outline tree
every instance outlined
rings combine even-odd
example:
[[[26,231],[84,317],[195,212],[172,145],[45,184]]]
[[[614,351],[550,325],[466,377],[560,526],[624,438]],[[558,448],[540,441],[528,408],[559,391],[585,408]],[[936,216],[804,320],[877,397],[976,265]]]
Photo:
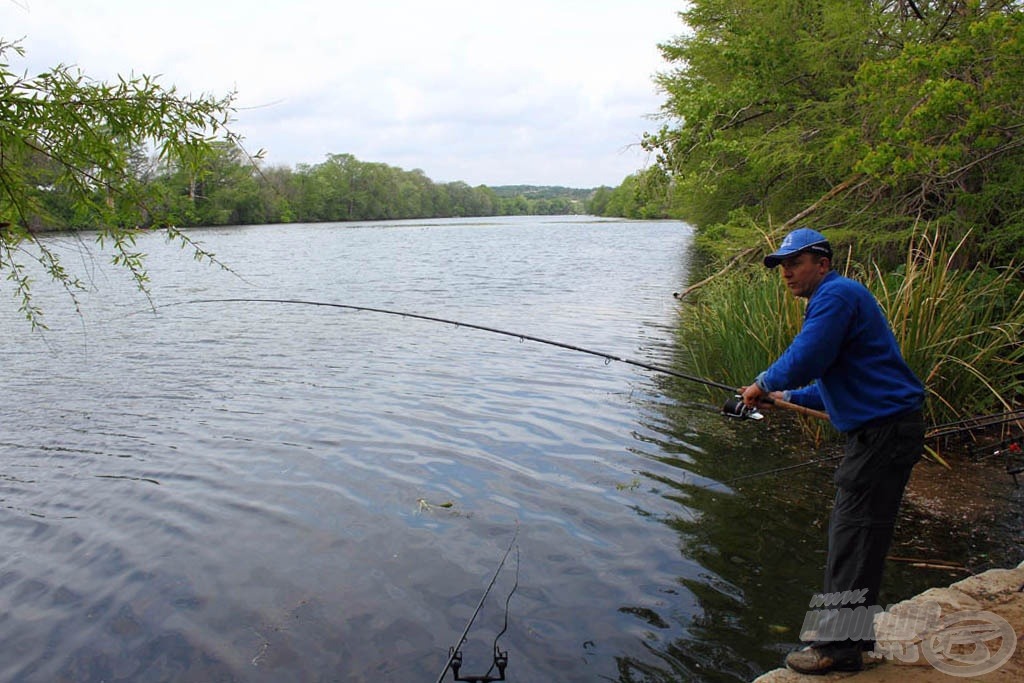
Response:
[[[606,210],[612,194],[613,189],[606,186],[601,186],[595,190],[594,194],[586,201],[586,209],[587,213],[598,216],[607,216]]]
[[[0,269],[14,285],[23,312],[33,326],[42,325],[42,311],[34,305],[24,258],[35,260],[74,297],[82,283],[36,235],[41,230],[95,227],[99,244],[112,244],[114,263],[129,270],[139,287],[145,290],[147,278],[142,255],[134,249],[134,235],[140,227],[155,226],[194,249],[197,256],[211,258],[168,221],[159,186],[151,182],[143,161],[150,150],[162,164],[197,170],[215,151],[214,140],[238,141],[227,127],[235,93],[222,96],[185,96],[147,76],[120,77],[113,83],[96,82],[70,66],[60,65],[34,77],[16,74],[10,67],[10,58],[25,56],[20,44],[0,41],[0,227]]]
[[[819,205],[813,219],[843,241],[859,241],[882,254],[902,245],[919,221],[940,222],[950,235],[972,233],[966,257],[1024,257],[1024,188],[1016,170],[1024,159],[1024,73],[1024,23],[1019,2],[1004,0],[818,0],[695,0],[682,16],[691,31],[661,46],[664,57],[675,68],[658,78],[667,98],[663,111],[666,127],[644,141],[671,182],[666,183],[671,212],[696,224],[702,236],[741,244],[827,195],[829,200]]]

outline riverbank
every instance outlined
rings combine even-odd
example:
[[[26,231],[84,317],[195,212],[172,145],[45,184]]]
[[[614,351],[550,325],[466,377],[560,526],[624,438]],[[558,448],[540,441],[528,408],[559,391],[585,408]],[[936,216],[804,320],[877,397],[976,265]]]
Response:
[[[808,681],[851,679],[856,683],[921,683],[942,680],[967,680],[991,683],[1024,680],[1024,648],[1018,645],[1024,630],[1024,550],[1021,522],[1024,489],[1017,488],[1000,464],[993,462],[952,461],[952,471],[935,465],[919,464],[907,489],[905,506],[924,512],[936,523],[947,525],[952,536],[968,535],[964,557],[920,556],[915,565],[923,571],[942,571],[947,565],[950,575],[971,574],[965,578],[934,586],[896,604],[875,618],[879,657],[865,659],[866,670],[853,673],[834,673],[827,676],[805,676],[781,667],[756,678],[754,683],[792,683]],[[949,643],[946,653],[962,659],[977,658],[975,673],[963,669],[969,665],[935,653],[923,648]],[[890,556],[890,561],[905,562],[911,558]]]
[[[875,657],[865,657],[866,670],[853,673],[835,673],[824,676],[805,676],[786,669],[776,669],[757,678],[754,683],[796,683],[805,681],[849,679],[859,683],[921,683],[943,680],[969,679],[976,682],[997,683],[1024,680],[1024,649],[1018,645],[1024,630],[1024,562],[1012,569],[994,569],[944,587],[931,589],[891,607],[875,618],[878,643]]]

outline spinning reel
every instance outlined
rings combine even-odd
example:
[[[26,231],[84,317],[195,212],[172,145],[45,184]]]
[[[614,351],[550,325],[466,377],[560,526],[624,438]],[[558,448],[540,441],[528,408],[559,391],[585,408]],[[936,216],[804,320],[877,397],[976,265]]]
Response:
[[[736,395],[725,402],[721,412],[725,416],[736,419],[743,419],[762,420],[765,416],[755,407],[750,407],[744,404],[740,395]]]

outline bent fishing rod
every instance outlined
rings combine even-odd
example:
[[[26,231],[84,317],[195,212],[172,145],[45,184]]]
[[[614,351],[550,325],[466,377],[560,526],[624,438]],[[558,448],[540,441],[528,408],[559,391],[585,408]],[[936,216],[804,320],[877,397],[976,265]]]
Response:
[[[715,381],[637,360],[558,341],[482,325],[405,311],[340,303],[293,299],[261,298],[209,298],[176,302],[155,306],[152,310],[191,305],[239,303],[297,305],[323,307],[381,314],[444,324],[497,334],[603,358],[608,362],[617,362],[657,372],[688,381],[723,390],[735,394],[739,394],[739,388]],[[758,401],[827,421],[829,420],[827,413],[768,396],[762,396]],[[749,412],[733,400],[728,402],[723,412],[734,417],[745,417]]]

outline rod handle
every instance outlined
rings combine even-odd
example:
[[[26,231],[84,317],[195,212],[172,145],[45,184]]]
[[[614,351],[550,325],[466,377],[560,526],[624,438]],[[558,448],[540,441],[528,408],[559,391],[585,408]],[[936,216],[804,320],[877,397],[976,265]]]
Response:
[[[799,405],[780,399],[763,396],[758,400],[778,407],[790,410],[812,417],[826,421],[829,421],[829,415],[825,412]]]

